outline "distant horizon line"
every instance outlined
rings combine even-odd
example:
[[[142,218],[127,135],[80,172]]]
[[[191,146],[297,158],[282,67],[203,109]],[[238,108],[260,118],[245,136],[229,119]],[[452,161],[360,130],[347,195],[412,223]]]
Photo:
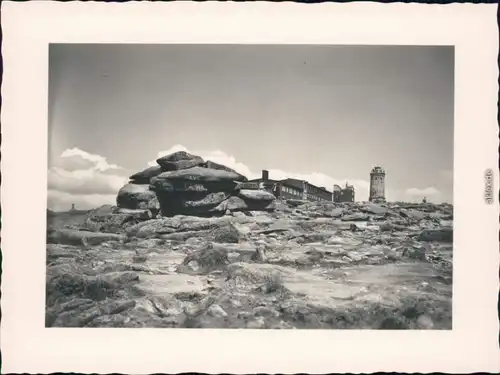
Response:
[[[437,205],[449,205],[453,206],[453,203],[448,202],[444,201],[438,203],[432,202],[428,202],[424,203],[422,202],[400,201],[387,201],[384,203],[377,203],[366,200],[350,202],[334,202],[326,200],[318,202],[320,203],[333,204],[339,205],[348,204],[372,204],[376,205],[399,204],[424,205],[430,205],[428,204]],[[46,210],[47,212],[58,213],[72,213],[70,212],[78,213],[82,213],[87,212],[103,207],[107,206],[114,207],[119,207],[115,204],[106,204],[87,209],[80,209],[76,208],[72,211],[70,207],[68,210],[54,210],[47,207]],[[296,199],[297,201],[301,201],[301,199]],[[308,202],[307,199],[303,201]],[[287,199],[285,200],[291,200]]]

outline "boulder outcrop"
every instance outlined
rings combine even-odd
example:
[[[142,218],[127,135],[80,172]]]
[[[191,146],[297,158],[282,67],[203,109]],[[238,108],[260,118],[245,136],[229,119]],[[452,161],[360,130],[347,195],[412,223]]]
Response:
[[[205,162],[202,158],[183,151],[179,151],[162,157],[156,160],[156,161],[163,171],[169,171],[176,170],[185,169],[197,166],[202,164]]]
[[[160,212],[162,216],[188,215],[203,216],[217,216],[223,215],[228,211],[268,211],[274,209],[274,195],[263,191],[254,191],[242,188],[242,183],[249,181],[246,177],[226,166],[210,161],[206,161],[200,157],[183,151],[179,151],[162,157],[155,160],[158,164],[130,176],[130,182],[119,191],[117,198],[117,206],[122,209],[145,210],[151,210],[153,218]]]
[[[117,205],[119,208],[130,209],[147,209],[151,210],[153,214],[156,214],[160,208],[155,192],[150,190],[148,185],[144,185],[131,183],[128,183],[119,190],[117,197]]]
[[[151,178],[156,176],[163,172],[163,171],[160,165],[156,165],[151,167],[150,167],[129,177],[131,183],[140,184],[149,184]]]

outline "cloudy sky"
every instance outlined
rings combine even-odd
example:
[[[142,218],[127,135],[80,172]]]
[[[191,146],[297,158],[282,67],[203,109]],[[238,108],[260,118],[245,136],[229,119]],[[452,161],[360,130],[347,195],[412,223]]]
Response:
[[[373,166],[380,165],[386,169],[386,195],[389,200],[420,201],[424,195],[431,201],[452,201],[454,56],[453,47],[421,46],[180,45],[58,45],[50,45],[49,82],[49,209],[64,210],[73,204],[82,209],[115,202],[116,193],[130,175],[146,167],[159,156],[177,150],[187,150],[203,157],[232,167],[251,178],[260,176],[262,169],[269,169],[271,178],[300,178],[331,189],[333,184],[349,182],[356,186],[356,200],[368,200],[369,173]]]

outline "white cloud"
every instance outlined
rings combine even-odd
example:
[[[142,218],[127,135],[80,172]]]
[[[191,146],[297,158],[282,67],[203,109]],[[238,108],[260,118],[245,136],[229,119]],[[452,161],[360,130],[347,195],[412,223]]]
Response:
[[[108,163],[105,157],[98,155],[86,152],[77,148],[66,149],[55,162],[53,167],[48,170],[48,208],[54,210],[68,210],[73,203],[79,209],[86,209],[99,206],[103,204],[115,204],[117,191],[128,181],[127,171],[117,165]]]
[[[74,203],[78,209],[89,209],[106,204],[116,204],[116,195],[118,191],[128,181],[129,171],[117,165],[109,163],[104,156],[92,154],[76,148],[64,151],[56,161],[55,166],[48,170],[48,207],[53,210],[68,210]],[[269,169],[270,178],[275,179],[293,178],[307,181],[317,186],[324,187],[331,191],[334,184],[342,186],[347,182],[355,187],[357,201],[368,201],[369,191],[369,181],[360,179],[344,178],[336,178],[317,172],[303,174],[275,169]],[[261,171],[253,171],[243,163],[237,161],[235,157],[220,150],[190,150],[186,147],[178,144],[167,150],[158,152],[155,159],[148,162],[148,166],[156,165],[157,158],[179,151],[186,151],[231,168],[251,179],[261,177]],[[444,194],[435,187],[417,188],[411,188],[400,190],[393,189],[388,185],[386,192],[387,200],[418,202],[425,196],[430,202],[441,202]],[[450,174],[446,170],[443,175],[449,178]]]
[[[117,165],[108,163],[106,158],[100,155],[92,154],[77,148],[72,148],[70,149],[65,149],[60,156],[60,162],[64,165],[66,170],[93,169],[93,170],[104,171],[111,169],[123,169]]]
[[[51,189],[77,194],[112,194],[119,190],[123,185],[126,180],[121,176],[97,172],[93,169],[68,171],[60,168],[54,167],[49,170],[48,175],[48,188]]]
[[[269,178],[278,180],[288,178],[305,180],[319,187],[324,187],[330,191],[332,190],[334,184],[344,186],[346,182],[355,187],[356,195],[356,200],[368,200],[369,186],[369,181],[349,178],[334,178],[324,174],[315,172],[307,174],[301,174],[275,169],[269,169]],[[220,150],[191,150],[184,146],[177,144],[167,150],[158,152],[156,159],[148,161],[148,166],[152,166],[157,165],[156,160],[161,157],[179,151],[185,151],[200,156],[205,160],[209,160],[226,166],[251,179],[259,178],[261,175],[261,171],[252,171],[249,167],[242,163],[237,161],[233,155],[229,155]]]

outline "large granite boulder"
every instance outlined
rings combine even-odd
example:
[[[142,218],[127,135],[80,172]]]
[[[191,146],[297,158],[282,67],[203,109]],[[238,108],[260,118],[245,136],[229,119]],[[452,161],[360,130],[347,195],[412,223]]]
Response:
[[[183,151],[179,151],[162,157],[157,159],[157,163],[161,166],[162,170],[167,171],[171,171],[185,169],[201,165],[205,162],[202,158]]]
[[[237,212],[241,211],[245,212],[252,211],[272,211],[276,208],[274,200],[262,199],[245,199],[240,196],[232,196],[225,200],[212,210],[213,213],[217,213],[221,214],[228,211],[233,212]]]
[[[204,161],[201,157],[181,151],[157,159],[158,166],[148,168],[130,177],[132,181],[123,187],[118,194],[117,204],[120,209],[150,209],[153,213],[152,217],[156,217],[153,209],[160,210],[163,216],[187,215],[204,216],[223,215],[228,210],[270,210],[275,198],[272,194],[262,191],[242,189],[242,183],[249,181],[246,177],[228,167],[209,161]],[[143,214],[137,213],[141,218]]]
[[[248,181],[248,179],[234,170],[230,168],[225,166],[208,160],[200,166],[211,169],[222,170],[230,172],[232,172],[238,175],[240,177],[236,180],[239,181]]]
[[[214,169],[198,166],[190,168],[164,172],[155,177],[151,181],[151,189],[155,191],[161,206],[162,214],[166,216],[171,216],[177,214],[202,215],[212,215],[211,210],[235,193],[235,189],[237,182],[245,179],[245,177],[231,170],[221,169]]]
[[[242,176],[235,172],[217,169],[213,169],[198,166],[190,168],[164,172],[158,175],[156,179],[166,179],[172,181],[188,181],[211,182],[240,181],[242,180]]]
[[[238,196],[244,200],[253,201],[269,202],[275,200],[275,196],[272,194],[266,191],[260,190],[252,190],[242,189],[238,192]]]
[[[149,187],[150,190],[156,192],[157,196],[159,191],[164,193],[169,192],[174,192],[175,188],[172,182],[168,180],[163,178],[159,178],[156,176],[151,179]]]
[[[120,189],[118,193],[117,200],[117,206],[121,208],[134,209],[148,209],[152,211],[153,215],[156,215],[160,207],[155,191],[150,190],[149,185],[142,185],[138,184],[128,183]]]
[[[149,184],[151,179],[152,178],[158,175],[163,172],[163,171],[160,165],[156,165],[148,168],[129,177],[132,183],[139,184]]]
[[[210,193],[221,192],[221,191],[228,192],[235,192],[236,184],[233,180],[219,181],[207,181],[203,182],[191,180],[172,180],[165,178],[156,177],[151,180],[150,189],[158,194],[163,193],[167,193],[182,192],[186,194],[203,195]]]
[[[182,192],[178,191],[173,193],[159,193],[159,199],[161,206],[161,212],[163,216],[185,215],[206,216],[215,216],[213,209],[230,197],[230,193],[226,192],[220,192],[204,194],[198,194],[191,192]]]
[[[183,202],[186,211],[196,211],[200,209],[203,211],[207,211],[207,210],[215,207],[228,198],[229,198],[229,193],[223,192],[219,192],[215,193],[210,193],[201,199],[198,200],[188,201],[187,200]]]

